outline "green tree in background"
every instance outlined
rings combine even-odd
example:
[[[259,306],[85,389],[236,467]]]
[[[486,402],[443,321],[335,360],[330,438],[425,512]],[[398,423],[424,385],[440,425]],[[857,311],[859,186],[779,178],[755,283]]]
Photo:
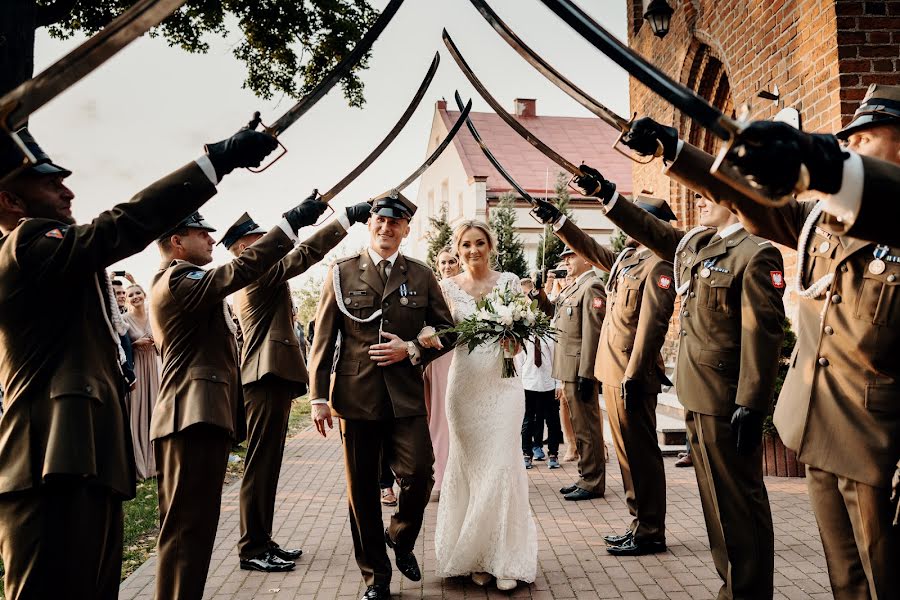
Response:
[[[552,269],[560,262],[560,255],[564,248],[564,243],[552,232],[552,226],[544,226],[544,234],[539,237],[536,256],[536,265],[539,270],[543,268]],[[568,176],[560,171],[557,176],[554,188],[555,196],[554,203],[564,215],[575,223],[570,206],[570,195],[568,189]]]
[[[440,250],[451,243],[452,237],[452,229],[449,224],[448,219],[448,207],[446,203],[443,203],[436,217],[428,217],[431,227],[429,231],[426,235],[428,241],[427,256],[427,262],[437,274],[435,261]]]
[[[230,25],[237,25],[240,37],[231,44],[233,56],[246,64],[248,74],[243,86],[265,100],[282,93],[293,98],[302,97],[353,48],[379,14],[366,0],[190,0],[153,30],[150,35],[161,35],[170,46],[178,46],[191,53],[206,53],[209,48],[208,38],[212,36],[227,37]],[[52,38],[67,39],[77,34],[92,35],[133,5],[137,0],[1,0],[0,5],[0,89],[0,95],[33,76],[35,29],[47,27]],[[363,102],[363,85],[356,73],[350,73],[341,83],[344,94],[351,106],[361,106]],[[354,68],[355,72],[367,68],[367,56]]]
[[[524,246],[516,231],[516,216],[514,208],[515,196],[510,193],[502,195],[496,209],[491,211],[490,224],[497,239],[497,248],[498,258],[496,268],[502,272],[513,272],[521,278],[528,276],[528,266],[524,254]]]

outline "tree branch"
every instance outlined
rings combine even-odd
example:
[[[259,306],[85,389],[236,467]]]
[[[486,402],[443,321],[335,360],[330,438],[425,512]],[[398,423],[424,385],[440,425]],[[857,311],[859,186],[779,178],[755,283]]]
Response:
[[[46,27],[61,21],[67,17],[71,13],[78,1],[79,0],[57,0],[50,5],[36,6],[36,27]]]

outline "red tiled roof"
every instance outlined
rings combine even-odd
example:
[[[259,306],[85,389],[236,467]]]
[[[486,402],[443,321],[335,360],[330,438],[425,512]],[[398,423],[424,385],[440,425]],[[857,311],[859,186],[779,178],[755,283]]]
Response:
[[[596,118],[545,116],[517,118],[525,127],[562,156],[577,165],[583,162],[598,169],[608,179],[616,183],[619,191],[630,195],[632,184],[632,162],[611,148],[619,132]],[[543,196],[549,171],[549,189],[552,194],[557,175],[562,169],[523,139],[496,114],[471,112],[470,117],[483,140],[503,167],[526,191]],[[488,161],[467,128],[463,126],[453,141],[467,174],[471,177],[487,176],[487,190],[489,194],[511,191],[511,187]],[[459,112],[438,108],[445,126],[449,129],[458,117]]]

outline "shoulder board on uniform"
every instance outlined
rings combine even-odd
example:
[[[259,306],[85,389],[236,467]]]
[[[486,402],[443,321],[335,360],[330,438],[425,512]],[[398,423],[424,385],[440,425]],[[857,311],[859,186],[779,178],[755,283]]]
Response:
[[[335,259],[332,264],[339,264],[355,259],[359,258],[361,256],[359,253],[352,255]]]
[[[415,258],[408,256],[404,255],[404,259],[405,258],[407,262],[413,263],[421,266],[427,269],[431,270],[431,267],[426,263],[425,262]]]
[[[766,247],[772,245],[771,241],[767,239],[753,234],[749,234],[745,239],[751,241],[760,247]]]

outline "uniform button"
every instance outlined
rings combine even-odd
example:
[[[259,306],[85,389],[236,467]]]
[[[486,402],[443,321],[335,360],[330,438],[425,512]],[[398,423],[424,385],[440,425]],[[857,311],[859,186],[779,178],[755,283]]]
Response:
[[[848,267],[846,264],[842,264],[840,268],[841,271],[845,273],[848,271]]]
[[[725,365],[724,364],[722,361],[720,361],[717,363],[717,367],[721,369],[722,367],[723,369]]]
[[[389,319],[383,319],[384,324],[385,323],[389,323],[390,322]]]
[[[93,387],[90,385],[86,385],[84,389],[85,389],[85,392],[90,393],[94,392],[93,391]]]
[[[286,338],[282,341],[285,343],[289,343],[289,339]]]
[[[211,379],[215,381],[216,379],[217,381],[217,376],[212,374]]]
[[[824,332],[828,335],[833,335],[834,333],[834,329],[829,325],[828,325],[824,327]]]
[[[689,317],[690,315],[689,311],[685,310],[684,310],[682,314],[685,317]]]
[[[821,366],[825,367],[829,366],[830,363],[828,359],[824,357],[820,357],[817,362]]]
[[[183,185],[184,188],[191,188],[192,186],[190,182],[184,182]]]
[[[831,298],[831,302],[834,304],[840,304],[842,300],[842,298],[840,294],[834,293]]]
[[[887,277],[887,281],[890,282],[894,282],[896,279],[896,275],[892,274]]]
[[[692,291],[689,293],[689,297],[694,298],[692,297],[696,297],[696,293]]]
[[[352,300],[349,298],[345,298],[344,301],[344,303],[348,305],[351,304]]]

